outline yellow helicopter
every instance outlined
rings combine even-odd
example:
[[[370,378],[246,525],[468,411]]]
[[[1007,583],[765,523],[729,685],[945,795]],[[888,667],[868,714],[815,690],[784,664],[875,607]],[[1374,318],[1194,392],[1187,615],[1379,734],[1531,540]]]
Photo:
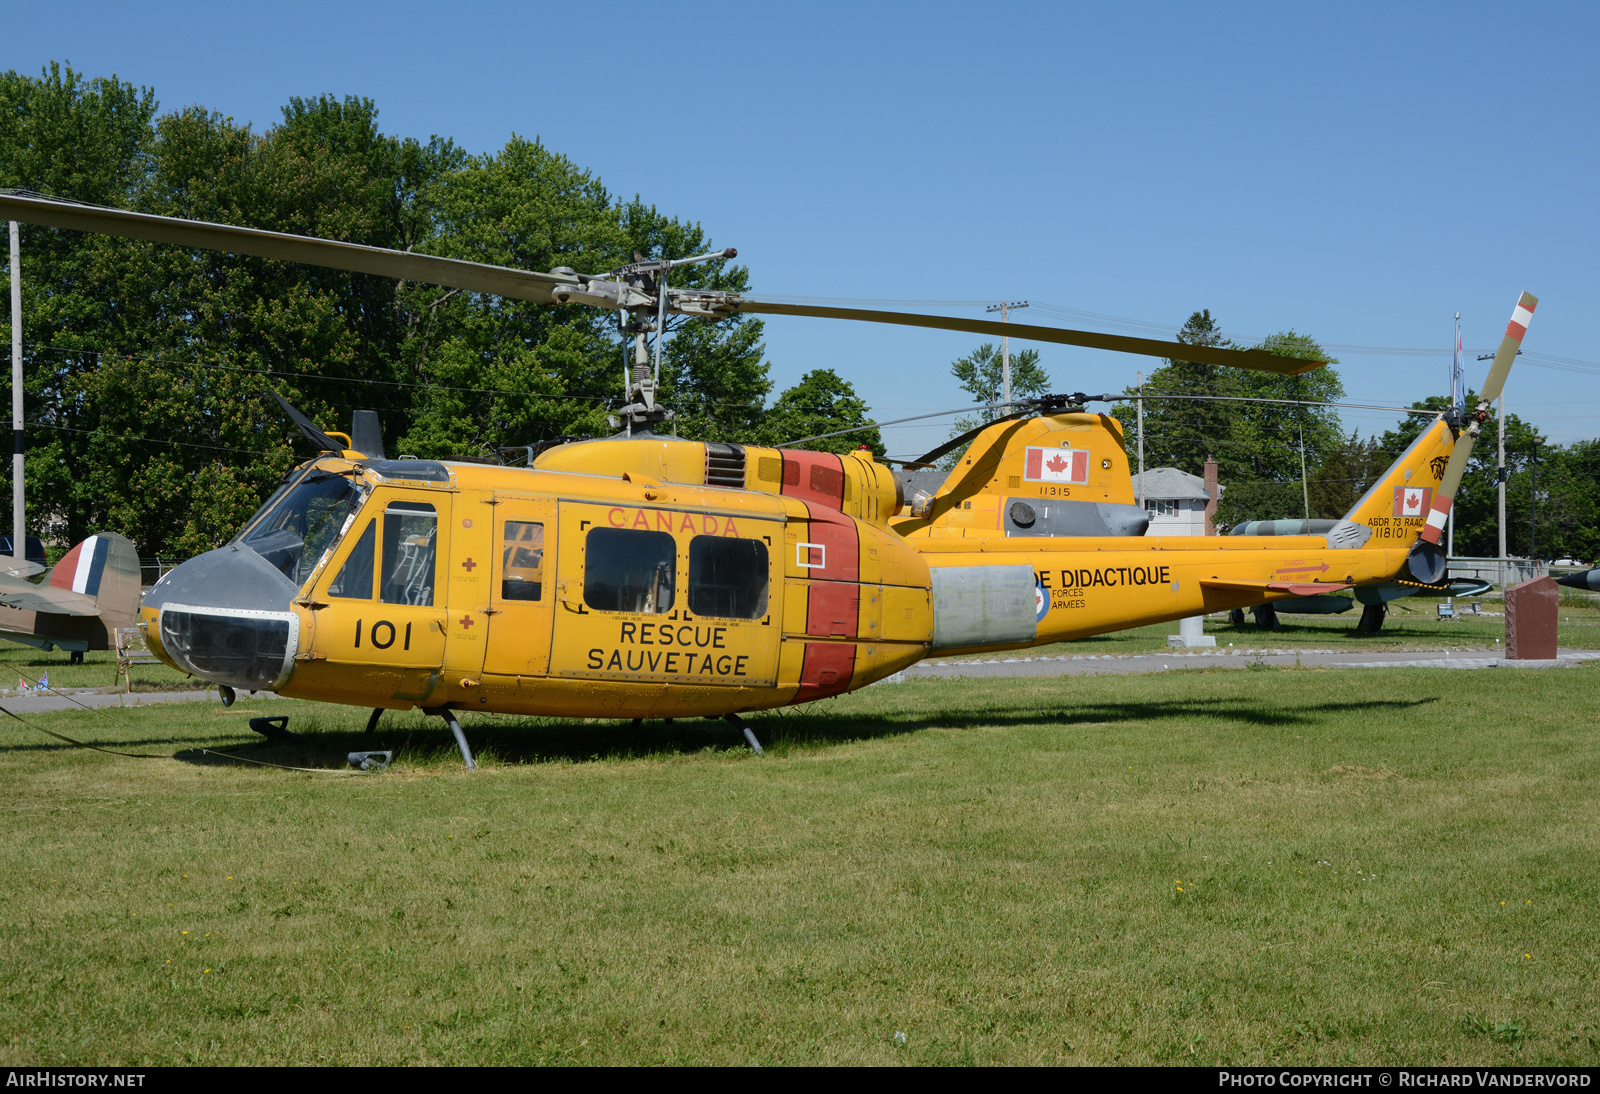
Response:
[[[0,193],[0,217],[417,280],[547,303],[581,303],[635,314],[636,356],[617,436],[549,448],[524,468],[386,457],[375,414],[357,411],[349,434],[326,432],[278,399],[321,454],[296,469],[229,544],[177,566],[145,596],[140,613],[150,649],[175,668],[218,684],[227,703],[237,688],[372,708],[371,729],[385,709],[420,708],[447,721],[469,768],[474,762],[456,710],[603,718],[726,716],[760,750],[741,713],[821,699],[873,683],[931,654],[1013,649],[1340,589],[1437,588],[1447,574],[1437,539],[1482,422],[1503,384],[1537,301],[1524,293],[1471,415],[1441,414],[1341,521],[1322,534],[1266,537],[1146,537],[1116,419],[1082,410],[1088,395],[1046,397],[981,430],[935,495],[906,499],[892,470],[866,451],[845,454],[684,440],[654,431],[672,412],[657,404],[645,338],[672,314],[723,316],[741,312],[822,316],[997,334],[1293,374],[1322,364],[1269,354],[979,320],[754,301],[727,293],[675,290],[666,283],[672,267],[733,253],[633,264],[599,275],[530,272],[269,232]]]

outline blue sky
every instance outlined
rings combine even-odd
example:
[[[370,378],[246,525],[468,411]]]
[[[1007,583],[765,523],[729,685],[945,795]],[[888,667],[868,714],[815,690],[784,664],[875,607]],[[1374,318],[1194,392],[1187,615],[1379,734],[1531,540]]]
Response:
[[[1448,350],[1456,310],[1471,352],[1493,352],[1521,289],[1542,300],[1524,349],[1592,364],[1570,372],[1525,358],[1507,385],[1508,404],[1560,443],[1600,435],[1600,217],[1594,195],[1600,162],[1600,6],[1572,4],[1069,4],[77,3],[8,7],[0,66],[35,73],[51,59],[154,88],[165,110],[196,103],[266,128],[290,95],[359,94],[375,99],[388,133],[449,136],[473,152],[498,149],[512,132],[542,138],[626,197],[638,193],[671,214],[704,222],[717,244],[737,246],[759,292],[818,297],[924,300],[1026,299],[1176,328],[1201,306],[1242,338],[1293,328],[1333,345]],[[852,380],[882,418],[963,405],[947,366],[981,341],[971,336],[799,319],[770,319],[766,333],[775,380],[784,387],[812,367],[831,367]],[[1446,387],[1446,357],[1344,351],[1339,366],[1352,401],[1401,405]],[[1046,345],[1040,353],[1059,390],[1118,389],[1157,361]],[[890,452],[911,455],[943,439],[947,425],[887,430]],[[1390,425],[1394,415],[1348,411],[1345,423],[1366,433]]]

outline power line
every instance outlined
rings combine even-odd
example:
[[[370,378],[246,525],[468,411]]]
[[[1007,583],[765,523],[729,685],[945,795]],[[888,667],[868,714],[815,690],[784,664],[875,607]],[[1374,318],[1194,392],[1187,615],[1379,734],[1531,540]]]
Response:
[[[177,367],[210,369],[263,375],[294,380],[307,379],[346,384],[358,384],[478,394],[496,394],[553,401],[586,401],[604,406],[610,401],[606,398],[595,396],[543,394],[512,389],[463,387],[443,384],[377,380],[357,377],[329,376],[314,373],[252,368],[193,360],[187,361],[173,358],[128,354],[122,351],[51,346],[38,343],[29,343],[34,349],[66,354],[89,354]],[[674,395],[674,400],[702,406],[736,408],[765,406],[761,403],[716,402],[688,393]]]
[[[477,394],[501,394],[519,397],[606,403],[602,397],[573,395],[548,395],[496,388],[472,388],[440,384],[377,380],[354,377],[328,376],[305,372],[291,372],[203,362],[199,360],[185,361],[172,358],[128,354],[120,351],[51,346],[31,342],[34,349],[67,354],[89,354],[170,366],[198,368],[254,374],[298,380],[307,379],[349,384],[450,391]]]
[[[84,429],[32,421],[27,423],[29,428],[53,430],[126,441],[170,445],[243,454],[260,457],[270,455],[269,451],[245,449],[225,446],[110,433],[97,429]]]

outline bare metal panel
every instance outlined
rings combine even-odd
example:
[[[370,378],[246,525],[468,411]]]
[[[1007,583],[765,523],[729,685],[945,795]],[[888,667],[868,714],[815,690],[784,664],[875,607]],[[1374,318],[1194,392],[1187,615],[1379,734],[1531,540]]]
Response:
[[[934,626],[933,650],[952,649],[1030,641],[1035,639],[1037,624],[1034,571],[1027,565],[975,567],[931,567]]]
[[[1089,536],[1144,536],[1150,522],[1149,514],[1140,506],[1114,503],[1052,499],[1006,497],[1004,511],[1004,527],[1007,536],[1072,537]]]

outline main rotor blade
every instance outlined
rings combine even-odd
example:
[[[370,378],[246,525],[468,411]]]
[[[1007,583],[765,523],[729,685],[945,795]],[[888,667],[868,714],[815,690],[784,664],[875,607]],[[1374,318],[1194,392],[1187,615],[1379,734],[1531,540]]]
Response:
[[[1032,411],[1022,411],[983,423],[948,441],[918,458],[915,462],[919,464],[932,464],[945,455],[970,442],[992,425],[1012,421],[1025,416]]]
[[[0,193],[0,217],[32,224],[238,254],[426,283],[542,304],[554,303],[551,286],[574,284],[573,280],[549,274],[306,236],[148,214],[9,193]]]
[[[302,413],[274,390],[268,388],[267,392],[281,407],[305,437],[322,451],[343,452],[345,447],[314,424]]]
[[[1202,346],[1151,339],[996,321],[862,309],[771,303],[736,298],[727,305],[738,312],[831,318],[948,330],[1078,346],[1289,375],[1302,374],[1323,366],[1326,362],[1287,357],[1257,349],[1241,350]]]
[[[569,277],[306,236],[134,212],[12,192],[0,194],[0,219],[305,264],[443,286],[546,305],[570,300],[602,307],[636,306],[629,288],[600,279]],[[1025,324],[875,310],[761,302],[718,293],[693,293],[668,303],[672,312],[717,317],[733,312],[830,318],[939,329],[1079,346],[1290,375],[1313,371],[1327,362],[1285,357],[1259,349],[1241,350]]]

